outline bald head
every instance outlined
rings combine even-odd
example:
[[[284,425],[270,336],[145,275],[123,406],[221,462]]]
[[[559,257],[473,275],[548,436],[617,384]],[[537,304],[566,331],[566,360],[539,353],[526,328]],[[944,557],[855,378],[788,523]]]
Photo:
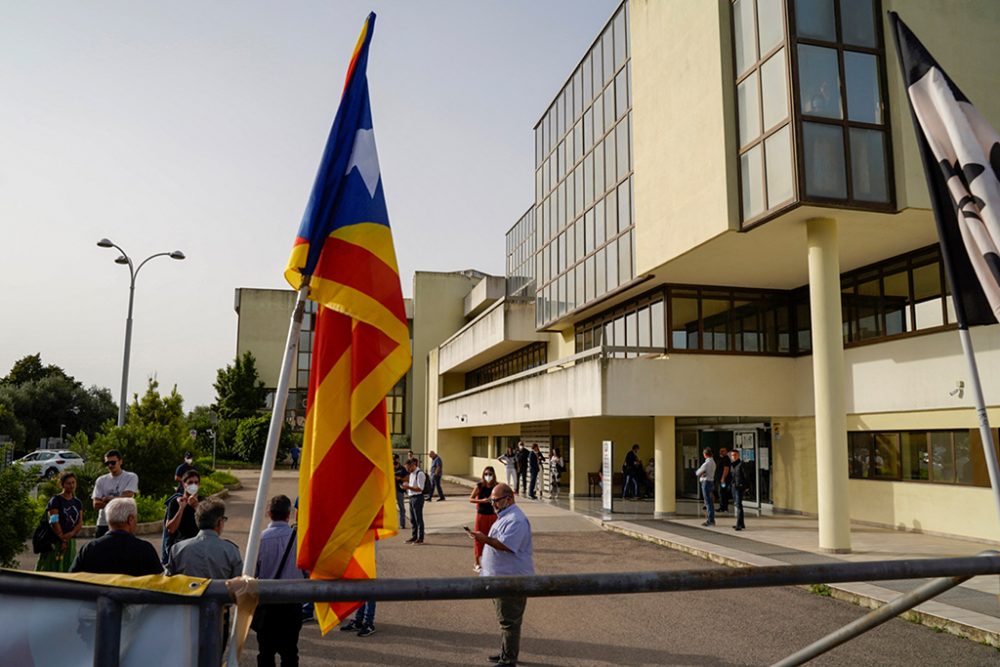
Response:
[[[504,483],[499,483],[494,486],[490,496],[491,503],[495,511],[499,512],[515,504],[515,497],[513,491],[510,486]]]

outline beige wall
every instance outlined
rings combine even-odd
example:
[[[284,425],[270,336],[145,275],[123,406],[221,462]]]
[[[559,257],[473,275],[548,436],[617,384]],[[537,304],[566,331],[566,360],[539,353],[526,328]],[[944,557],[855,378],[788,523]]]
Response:
[[[236,288],[236,309],[238,314],[236,356],[241,356],[248,351],[254,355],[260,378],[268,388],[276,388],[284,353],[290,320],[296,300],[296,292],[291,290]],[[296,388],[296,373],[292,372],[290,380],[290,388]]]
[[[554,362],[575,354],[575,331],[573,325],[556,333],[548,335],[548,362]]]
[[[772,499],[774,507],[812,514],[816,514],[818,509],[816,479],[815,420],[811,417],[801,418],[793,417],[772,417]],[[774,433],[775,428],[779,431],[780,437]]]
[[[849,483],[851,515],[852,520],[879,524],[905,530],[915,530],[984,539],[997,541],[995,527],[997,519],[989,488],[851,479]]]
[[[418,454],[428,451],[429,430],[427,420],[428,406],[428,371],[427,354],[464,325],[464,298],[477,282],[477,278],[458,273],[436,273],[419,271],[414,274],[413,289],[413,411],[411,447]]]
[[[602,441],[611,440],[615,443],[613,471],[620,471],[626,454],[635,443],[640,444],[640,455],[644,461],[653,456],[654,434],[654,421],[653,417],[639,418],[593,418],[575,419],[570,422],[570,468],[569,491],[571,495],[584,495],[588,492],[587,473],[600,471],[602,463]]]
[[[630,7],[633,124],[634,201],[636,225],[636,275],[640,275],[737,225],[735,135],[729,6],[728,0],[631,0]]]

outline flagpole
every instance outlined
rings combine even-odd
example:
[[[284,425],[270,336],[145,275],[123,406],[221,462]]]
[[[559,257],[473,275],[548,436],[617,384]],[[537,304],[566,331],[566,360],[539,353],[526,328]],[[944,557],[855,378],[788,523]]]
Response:
[[[969,329],[960,327],[959,332],[964,353],[969,367],[970,377],[970,388],[972,392],[978,421],[983,448],[993,494],[994,503],[998,518],[1000,520],[1000,466],[998,462],[981,386],[977,363],[975,359]]]
[[[283,424],[292,367],[298,347],[305,304],[309,291],[309,276],[303,276],[302,284],[297,292],[297,296],[289,327],[284,356],[275,393],[266,447],[264,454],[244,559],[242,575],[254,577],[259,550],[261,528],[266,508],[270,480],[274,470],[278,444]],[[234,616],[229,643],[229,666],[236,667],[239,662],[235,642],[237,630],[237,624]]]

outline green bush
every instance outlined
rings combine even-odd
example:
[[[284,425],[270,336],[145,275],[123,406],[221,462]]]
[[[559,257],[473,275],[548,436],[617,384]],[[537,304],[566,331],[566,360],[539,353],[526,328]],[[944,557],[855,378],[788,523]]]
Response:
[[[268,432],[271,418],[269,414],[255,417],[251,417],[241,420],[236,432],[236,439],[234,447],[236,453],[242,460],[255,463],[261,463],[266,449]],[[292,432],[287,428],[283,428],[279,440],[276,461],[281,461],[286,457],[294,439]]]
[[[161,496],[157,497],[141,495],[135,497],[138,513],[137,521],[141,523],[160,521],[164,518],[166,501],[169,496]]]
[[[40,517],[39,507],[31,495],[36,480],[31,472],[26,472],[15,466],[10,466],[0,472],[0,567],[18,567],[17,558],[23,549],[26,541],[31,535]]]
[[[200,484],[199,494],[206,497],[220,492],[225,488],[222,484],[208,477],[202,477]]]
[[[210,475],[211,479],[223,485],[227,486],[236,484],[240,481],[233,475],[223,471],[216,471]]]

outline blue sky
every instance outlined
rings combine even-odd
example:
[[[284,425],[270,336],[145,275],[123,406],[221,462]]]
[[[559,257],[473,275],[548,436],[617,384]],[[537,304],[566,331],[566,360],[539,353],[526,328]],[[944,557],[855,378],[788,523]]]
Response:
[[[323,2],[56,2],[0,4],[0,376],[23,355],[38,353],[87,384],[106,386],[118,397],[128,290],[127,270],[113,262],[116,252],[94,245],[102,236],[112,239],[137,260],[157,252],[181,249],[189,258],[181,263],[160,257],[144,267],[137,281],[129,393],[140,391],[152,375],[168,388],[176,383],[188,409],[213,401],[215,370],[233,360],[236,338],[235,287],[286,288],[282,274],[339,98],[346,67],[365,15],[372,10],[379,14],[368,69],[380,163],[405,294],[410,295],[413,271],[474,269],[503,273],[503,234],[533,201],[533,126],[619,3],[615,0]]]

